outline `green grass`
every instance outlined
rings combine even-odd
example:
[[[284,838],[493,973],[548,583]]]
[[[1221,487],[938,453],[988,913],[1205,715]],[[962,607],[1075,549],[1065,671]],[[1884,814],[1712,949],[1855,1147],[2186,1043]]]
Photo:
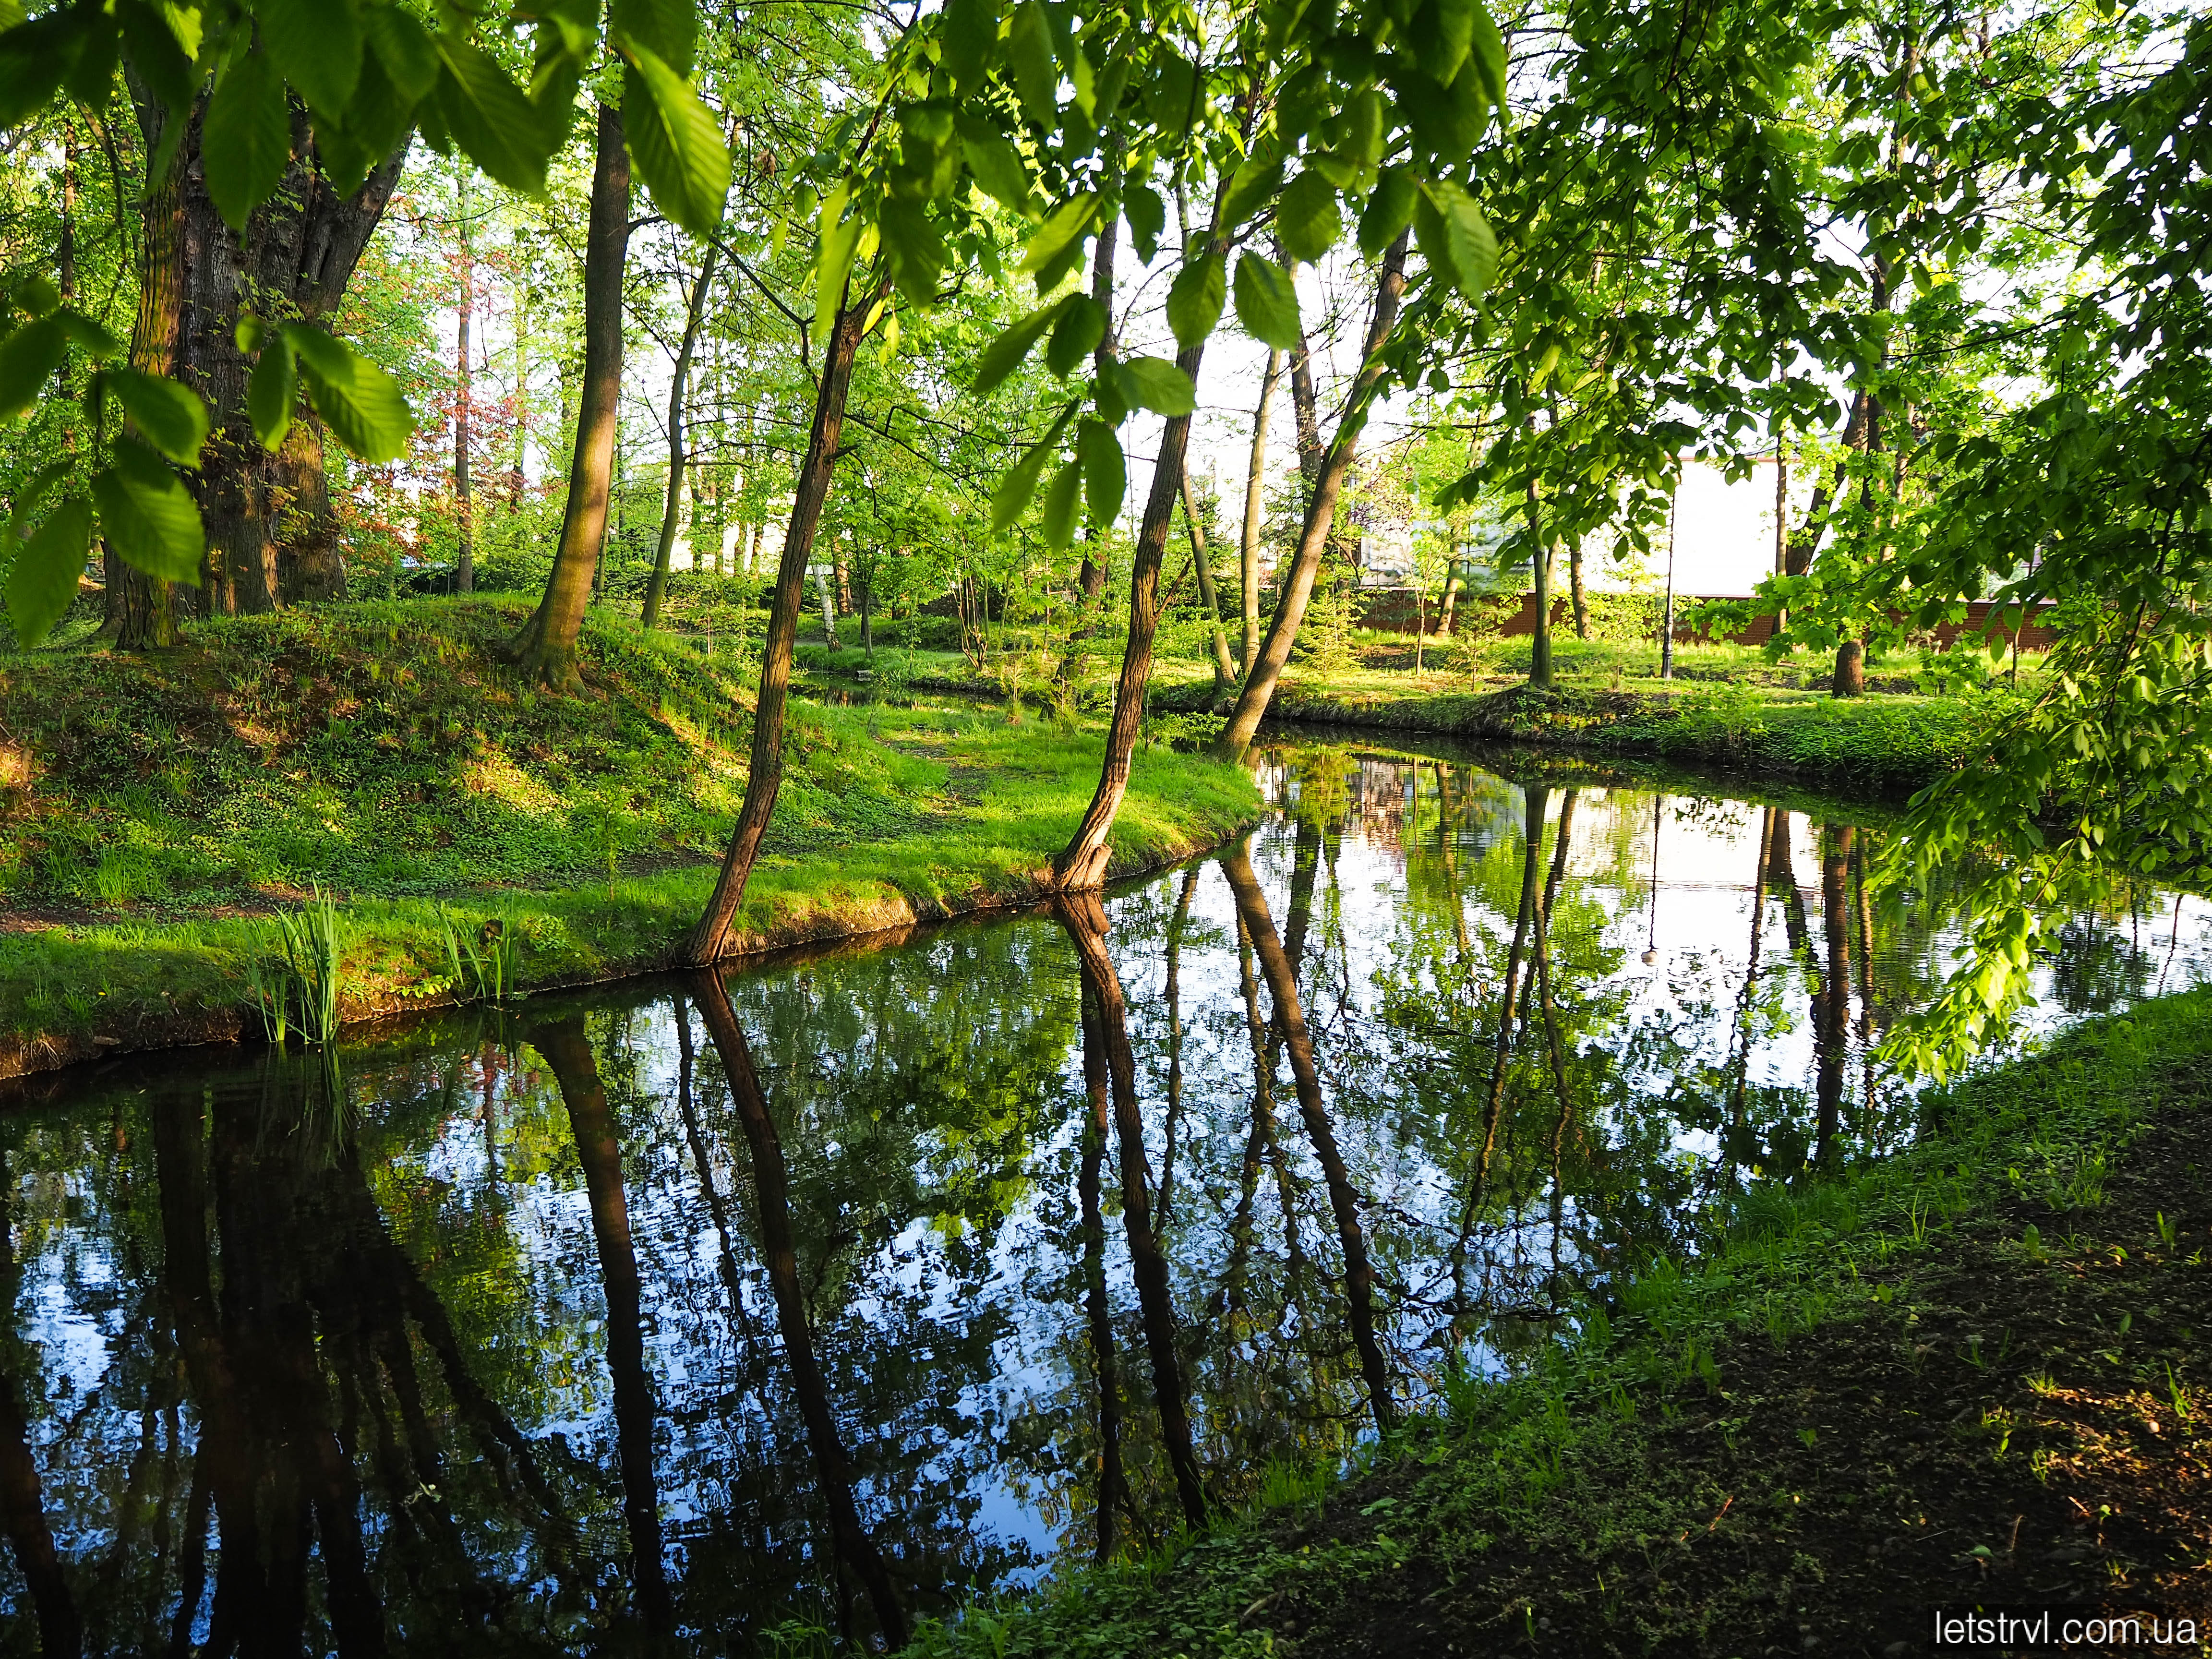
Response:
[[[1329,1651],[1322,1630],[1361,1632],[1365,1652],[1384,1617],[1419,1624],[1418,1590],[1494,1570],[1508,1582],[1553,1587],[1552,1604],[1613,1620],[1601,1650],[1636,1650],[1668,1639],[1707,1651],[1694,1631],[1653,1629],[1658,1608],[1617,1605],[1601,1616],[1592,1579],[1713,1533],[1724,1494],[1736,1514],[1781,1514],[1786,1526],[1857,1503],[1858,1492],[1791,1489],[1792,1477],[1751,1455],[1729,1463],[1730,1488],[1676,1476],[1669,1426],[1704,1415],[1732,1437],[1749,1428],[1813,1455],[1820,1433],[1759,1419],[1770,1397],[1733,1368],[1751,1357],[1784,1374],[1786,1397],[1818,1412],[1822,1389],[1848,1391],[1850,1377],[1790,1375],[1786,1353],[1809,1332],[1837,1333],[1828,1347],[1922,1360],[1914,1330],[1948,1256],[1978,1252],[1981,1294],[1990,1295],[1988,1263],[2079,1279],[2085,1267],[2169,1256],[2176,1272],[2193,1271],[2172,1228],[2118,1245],[2094,1218],[2103,1191],[2083,1192],[2081,1172],[2115,1165],[2152,1121],[2201,1109],[2203,1067],[2212,1056],[2212,989],[2139,1004],[2130,1014],[2087,1023],[2031,1054],[1926,1096],[1923,1136],[1895,1158],[1793,1186],[1763,1182],[1724,1207],[1695,1254],[1619,1265],[1611,1315],[1594,1301],[1501,1381],[1442,1376],[1431,1409],[1351,1468],[1272,1471],[1257,1506],[1201,1538],[1185,1534],[1131,1560],[1066,1569],[1036,1591],[922,1630],[910,1652],[940,1659],[1054,1655],[1256,1656],[1278,1651],[1256,1610],[1278,1604],[1301,1608]],[[1772,1588],[1723,1532],[1719,1596],[1749,1603]],[[2080,1335],[2081,1364],[2109,1376],[2111,1327]],[[1681,1614],[1727,1626],[1727,1609],[1701,1604]],[[1822,1445],[1820,1455],[1851,1468],[1850,1447]],[[1951,1407],[1930,1373],[1929,1408]],[[1963,1351],[1980,1367],[1979,1334]]]
[[[609,976],[665,963],[702,907],[744,785],[753,662],[595,615],[585,631],[581,694],[560,699],[530,690],[499,667],[489,649],[520,620],[524,606],[489,599],[352,605],[199,624],[178,651],[148,658],[58,651],[0,658],[3,890],[18,923],[0,935],[0,1029],[51,1057],[59,1038],[171,1041],[210,1017],[236,1021],[252,957],[267,949],[266,914],[322,887],[341,895],[349,1014],[449,995],[447,917],[471,930],[494,917],[519,936],[525,985]],[[794,703],[775,822],[734,930],[741,949],[837,936],[1028,894],[1088,801],[1102,757],[1098,733],[972,706],[836,706]],[[1243,773],[1152,745],[1142,751],[1112,842],[1118,868],[1154,866],[1214,843],[1257,812],[1256,790]]]

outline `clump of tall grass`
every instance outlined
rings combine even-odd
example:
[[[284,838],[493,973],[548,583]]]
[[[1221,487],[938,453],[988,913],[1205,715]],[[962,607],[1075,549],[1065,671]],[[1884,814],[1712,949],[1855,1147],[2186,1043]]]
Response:
[[[294,1029],[309,1043],[327,1044],[337,1036],[342,983],[342,935],[334,899],[317,886],[312,901],[291,911],[281,911],[262,930],[261,946],[248,962],[249,988],[269,1042],[283,1044]]]
[[[499,918],[488,919],[471,937],[441,906],[440,915],[453,983],[462,1000],[500,1004],[520,997],[520,934]]]

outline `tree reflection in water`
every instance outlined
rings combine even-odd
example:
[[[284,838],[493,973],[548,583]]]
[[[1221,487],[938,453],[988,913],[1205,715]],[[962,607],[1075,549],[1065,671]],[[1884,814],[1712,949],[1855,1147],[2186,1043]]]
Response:
[[[1441,1371],[1522,1364],[1628,1261],[1690,1249],[1758,1187],[1879,1154],[1913,1131],[1915,1105],[1872,1058],[1886,1027],[1938,982],[1958,942],[1942,891],[1878,899],[1867,883],[1881,815],[1433,758],[1316,747],[1262,757],[1279,809],[1244,846],[1091,903],[732,976],[527,1002],[523,1019],[449,1016],[348,1043],[337,1063],[255,1050],[120,1064],[0,1115],[0,1601],[15,1612],[0,1652],[363,1653],[447,1649],[719,1654],[887,1648],[964,1596],[1022,1582],[1063,1552],[1109,1559],[1255,1494],[1273,1464],[1331,1457],[1419,1402]],[[2054,1013],[2102,1007],[2208,968],[2203,908],[2147,889],[2115,915],[2075,917],[2047,979]]]

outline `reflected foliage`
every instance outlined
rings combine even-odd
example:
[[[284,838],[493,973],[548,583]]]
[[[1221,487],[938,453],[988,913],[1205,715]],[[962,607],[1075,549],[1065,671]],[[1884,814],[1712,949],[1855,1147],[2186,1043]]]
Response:
[[[1633,1265],[1694,1250],[1765,1190],[1889,1151],[1915,1131],[1914,1098],[1878,1062],[1883,1035],[1942,986],[1962,944],[1941,889],[1887,895],[1868,880],[1887,831],[1846,806],[1595,776],[1519,775],[1514,760],[1318,747],[1260,757],[1276,811],[1243,845],[1094,905],[943,929],[890,948],[430,1021],[307,1061],[276,1051],[126,1063],[88,1079],[73,1104],[0,1115],[0,1517],[3,1652],[881,1652],[968,1595],[1022,1585],[1065,1554],[1112,1559],[1253,1499],[1278,1472],[1338,1458],[1454,1375],[1525,1365]],[[2048,1018],[2097,1011],[2204,975],[2205,910],[2147,888],[2059,929],[2039,982]]]

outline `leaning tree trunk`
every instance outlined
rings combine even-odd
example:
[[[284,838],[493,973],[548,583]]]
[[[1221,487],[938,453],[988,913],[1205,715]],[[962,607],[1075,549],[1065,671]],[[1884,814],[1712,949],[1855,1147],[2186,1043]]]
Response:
[[[463,594],[474,591],[474,507],[471,465],[472,384],[470,357],[475,299],[473,259],[464,173],[459,199],[460,277],[457,334],[457,398],[455,423],[454,478],[458,524],[458,555],[454,580],[454,590]]]
[[[1534,612],[1529,684],[1547,690],[1553,684],[1552,649],[1552,587],[1553,546],[1544,526],[1539,484],[1532,471],[1526,485],[1526,504],[1531,539]]]
[[[668,410],[669,473],[663,520],[642,611],[641,624],[648,629],[657,628],[679,523],[685,462],[684,408],[690,366],[701,326],[706,297],[713,272],[717,250],[710,241],[706,247],[687,309],[685,329],[674,364]],[[698,564],[695,538],[693,568]]]
[[[411,134],[349,196],[339,197],[324,175],[305,112],[292,106],[289,161],[276,191],[251,215],[243,236],[229,232],[208,192],[201,146],[204,99],[185,118],[190,124],[169,179],[149,196],[145,211],[150,254],[158,218],[173,228],[179,290],[168,368],[207,397],[216,421],[196,474],[188,474],[209,536],[199,607],[210,614],[264,611],[283,603],[343,597],[347,573],[326,488],[321,424],[308,410],[299,410],[285,441],[273,455],[254,436],[245,404],[252,364],[237,346],[237,323],[245,308],[274,320],[319,320],[337,307],[363,252],[380,222],[411,143]],[[134,77],[131,91],[149,154],[158,141],[165,114]]]
[[[1260,640],[1258,557],[1263,505],[1264,474],[1271,407],[1284,364],[1284,353],[1271,348],[1254,420],[1240,544],[1240,571],[1242,587],[1242,633],[1238,659],[1239,674],[1249,674],[1258,652]]]
[[[785,714],[793,647],[819,520],[832,482],[854,361],[875,309],[889,291],[888,274],[872,283],[865,295],[849,295],[834,319],[823,357],[809,443],[796,480],[791,519],[785,536],[766,638],[754,719],[746,793],[714,891],[687,945],[688,960],[703,965],[720,958],[771,817],[781,781]]]
[[[1157,623],[1159,571],[1182,483],[1191,416],[1177,415],[1164,422],[1151,489],[1133,554],[1129,594],[1129,629],[1100,777],[1091,801],[1071,840],[1054,863],[1054,884],[1062,890],[1077,891],[1103,887],[1109,857],[1107,837],[1127,787],[1148,684]],[[1195,386],[1203,355],[1203,343],[1179,352],[1176,363]]]
[[[577,433],[561,539],[541,604],[507,648],[525,677],[562,692],[577,684],[576,647],[605,538],[611,483],[623,352],[623,283],[629,229],[630,176],[620,111],[602,104],[599,108],[595,159],[585,258],[585,362],[578,403]]]
[[[1248,669],[1243,692],[1213,750],[1218,758],[1239,758],[1250,744],[1287,662],[1309,603],[1344,483],[1356,456],[1368,399],[1384,372],[1377,353],[1395,326],[1405,285],[1404,266],[1409,239],[1402,233],[1384,256],[1363,356],[1363,367],[1348,395],[1334,439],[1313,474],[1302,533],[1290,570],[1285,574],[1274,614],[1257,654]]]

